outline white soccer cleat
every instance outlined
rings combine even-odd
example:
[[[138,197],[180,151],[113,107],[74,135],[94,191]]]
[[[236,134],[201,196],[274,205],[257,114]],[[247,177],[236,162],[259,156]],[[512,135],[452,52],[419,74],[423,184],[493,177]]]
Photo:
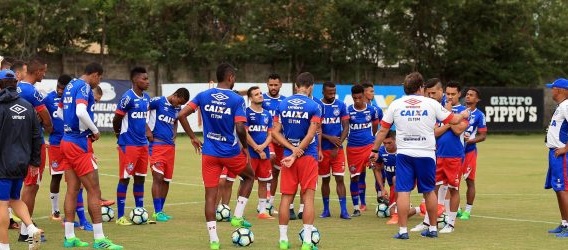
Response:
[[[452,233],[454,230],[454,226],[450,225],[452,224],[448,224],[438,232],[443,233]]]
[[[422,222],[410,230],[412,232],[421,232],[428,229],[429,227],[429,225],[428,225],[423,222]]]

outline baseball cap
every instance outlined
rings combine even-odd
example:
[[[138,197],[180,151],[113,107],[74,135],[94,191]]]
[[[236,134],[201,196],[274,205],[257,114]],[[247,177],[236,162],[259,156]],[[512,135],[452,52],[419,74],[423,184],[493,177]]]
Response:
[[[6,69],[1,71],[0,72],[0,80],[7,79],[15,79],[15,73],[11,70]]]
[[[568,89],[568,80],[564,78],[560,78],[554,81],[554,82],[550,84],[546,84],[546,87],[549,88],[555,88],[553,87],[559,88]]]

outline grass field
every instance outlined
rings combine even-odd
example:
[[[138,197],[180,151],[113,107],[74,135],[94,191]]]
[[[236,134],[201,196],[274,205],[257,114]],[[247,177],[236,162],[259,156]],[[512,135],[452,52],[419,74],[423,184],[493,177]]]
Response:
[[[543,135],[490,135],[487,141],[479,145],[479,152],[477,180],[477,197],[471,219],[465,222],[458,220],[455,233],[442,235],[437,239],[421,238],[418,233],[411,233],[411,239],[406,241],[395,240],[391,238],[399,228],[395,225],[385,225],[386,219],[377,218],[374,213],[375,204],[371,175],[367,176],[369,210],[360,217],[345,221],[338,218],[339,206],[337,201],[331,201],[333,218],[316,219],[315,223],[322,235],[320,249],[439,249],[443,247],[462,249],[561,249],[567,246],[568,240],[556,238],[545,231],[556,226],[560,220],[554,192],[542,189],[547,166],[547,150],[543,144]],[[208,249],[208,234],[205,226],[203,211],[204,192],[201,179],[200,157],[194,153],[187,137],[178,140],[175,174],[165,210],[176,218],[168,222],[152,225],[121,227],[113,223],[104,223],[105,234],[117,243],[124,245],[126,249]],[[94,144],[100,168],[99,172],[103,196],[114,200],[117,181],[117,155],[114,138],[106,136]],[[46,232],[47,241],[41,249],[62,249],[63,226],[48,219],[51,207],[49,197],[49,173],[44,179],[37,198],[35,220]],[[277,249],[278,231],[277,221],[260,221],[256,219],[257,194],[253,191],[245,213],[253,224],[255,242],[248,248],[255,249]],[[218,223],[222,249],[232,249],[230,235],[233,229],[228,223]],[[302,226],[300,220],[290,222],[289,235],[293,248],[297,249],[300,245],[296,235]],[[11,249],[25,249],[27,245],[16,242],[17,232],[10,229]],[[145,207],[153,213],[149,179],[146,184]],[[77,236],[92,243],[92,232],[76,230]],[[321,194],[316,196],[316,215],[322,211]],[[133,206],[132,189],[131,185],[128,191],[127,206]],[[409,220],[409,228],[419,223],[423,218],[416,217]],[[415,193],[412,198],[414,204],[418,204],[421,198]],[[352,210],[351,202],[348,196],[348,208]],[[465,200],[463,190],[462,195],[462,205]],[[332,200],[337,198],[332,191]],[[234,210],[234,201],[231,206]]]

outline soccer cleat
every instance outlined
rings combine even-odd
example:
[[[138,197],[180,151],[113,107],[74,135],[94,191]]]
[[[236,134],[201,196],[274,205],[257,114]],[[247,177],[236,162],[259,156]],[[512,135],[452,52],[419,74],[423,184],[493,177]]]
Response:
[[[471,215],[470,216],[470,212],[464,211],[460,217],[458,217],[462,220],[469,220]]]
[[[261,212],[263,213],[259,213],[257,216],[258,219],[266,219],[271,220],[275,219],[275,218],[271,216],[267,213],[265,212]]]
[[[88,247],[90,243],[82,241],[79,238],[75,237],[68,239],[64,237],[63,247],[65,248],[80,247]]]
[[[563,230],[568,229],[568,226],[563,226],[561,223],[559,226],[555,228],[548,231],[548,233],[555,233],[553,234],[561,233]]]
[[[169,220],[167,216],[162,212],[157,212],[159,213],[153,213],[152,217],[155,221],[162,222],[167,222]]]
[[[398,213],[397,215],[396,213],[392,215],[390,220],[385,223],[391,225],[394,224],[398,224]]]
[[[243,217],[238,218],[236,217],[232,217],[230,223],[231,221],[231,225],[235,227],[243,227],[248,228],[252,227],[252,224]]]
[[[303,242],[301,249],[302,250],[316,250],[318,249],[317,246],[311,243],[309,243]]]
[[[352,213],[351,217],[357,217],[361,216],[361,211],[359,210],[354,210],[353,215]]]
[[[27,241],[29,245],[29,249],[32,250],[36,250],[40,248],[41,242],[45,241],[42,238],[43,231],[41,229],[37,229],[34,233],[29,235]]]
[[[52,221],[53,220],[56,221],[60,221],[62,220],[61,216],[60,211],[56,211],[52,213],[50,217]]]
[[[102,199],[101,197],[100,204],[102,206],[111,206],[115,204],[115,201],[114,200],[110,200]]]
[[[214,241],[210,242],[210,249],[215,250],[221,249],[220,248],[220,243],[217,241]]]
[[[380,203],[386,204],[389,204],[390,203],[388,198],[387,198],[383,196],[379,196],[381,197],[377,197],[377,201],[380,205]]]
[[[402,234],[398,233],[392,237],[395,239],[400,239],[404,240],[409,239],[409,237],[408,233],[404,233]]]
[[[421,231],[421,235],[422,237],[433,238],[437,238],[438,236],[438,232],[436,231],[429,231],[428,229]]]
[[[127,226],[133,225],[133,223],[128,220],[125,216],[124,216],[120,217],[120,218],[116,220],[116,224],[118,225]]]
[[[440,231],[440,233],[452,233],[454,230],[454,226],[450,224],[446,224]]]
[[[279,249],[283,250],[287,249],[291,249],[289,248],[291,247],[289,241],[285,240],[281,240],[279,243]]]
[[[563,238],[567,238],[568,236],[568,227],[564,227],[563,231],[562,231],[559,233],[555,234],[556,237]]]
[[[19,234],[18,242],[28,242],[28,235]]]
[[[163,211],[161,212],[169,219],[167,220],[173,219],[173,216],[172,216],[168,214]]]
[[[427,230],[430,225],[426,223],[423,222],[419,224],[410,230],[412,232],[421,232],[425,230]]]
[[[351,217],[347,211],[343,211],[340,215],[341,220],[342,219],[349,220],[351,219]]]
[[[79,228],[86,231],[93,231],[93,227],[91,223],[87,221],[82,221],[84,222],[80,222],[80,224]]]
[[[289,218],[291,220],[297,220],[298,218],[295,213],[293,209],[290,209]]]
[[[318,217],[323,218],[327,218],[331,217],[330,211],[326,210],[323,210],[320,216]]]
[[[93,248],[98,249],[105,249],[118,250],[122,250],[123,248],[123,246],[115,244],[109,239],[105,237],[105,238],[100,239],[96,239],[93,245]]]
[[[464,211],[462,211],[461,207],[459,207],[457,212],[457,216],[455,217],[460,218],[461,217]]]
[[[361,205],[359,210],[362,211],[367,211],[367,209],[366,205]]]
[[[303,212],[299,212],[298,215],[298,219],[302,219],[303,217]]]
[[[419,207],[420,209],[420,214],[421,216],[425,216],[426,212],[426,206],[424,202],[422,202]]]

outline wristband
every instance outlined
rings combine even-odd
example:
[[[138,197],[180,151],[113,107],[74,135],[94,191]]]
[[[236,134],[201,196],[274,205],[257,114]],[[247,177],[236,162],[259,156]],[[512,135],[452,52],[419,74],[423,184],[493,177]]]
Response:
[[[376,153],[378,153],[378,150],[373,150],[375,149],[371,150],[371,152]]]

